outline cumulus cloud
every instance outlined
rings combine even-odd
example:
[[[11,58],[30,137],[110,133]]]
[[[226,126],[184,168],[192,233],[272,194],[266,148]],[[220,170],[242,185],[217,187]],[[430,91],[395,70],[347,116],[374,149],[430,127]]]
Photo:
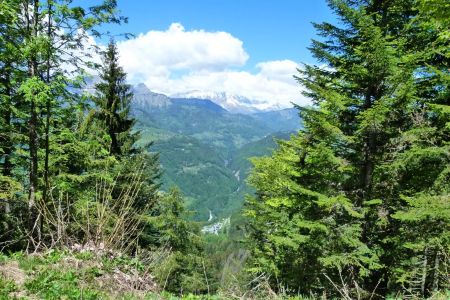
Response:
[[[195,30],[187,31],[180,23],[173,23],[166,31],[150,31],[135,38],[117,43],[120,54],[120,61],[132,83],[144,82],[152,90],[170,95],[182,93],[194,90],[199,90],[237,94],[253,99],[266,101],[274,105],[289,106],[291,101],[301,104],[306,104],[307,100],[301,96],[299,86],[292,77],[299,66],[296,62],[289,60],[282,60],[261,62],[256,65],[256,72],[242,71],[249,57],[243,46],[243,42],[237,38],[226,32],[209,32],[202,30]]]
[[[165,31],[150,31],[145,34],[141,34],[133,39],[121,42],[118,46],[121,56],[121,63],[126,67],[127,71],[135,75],[145,75],[149,72],[166,75],[168,70],[222,70],[231,66],[243,66],[248,59],[248,55],[243,48],[243,42],[226,32],[206,32],[202,30],[185,31],[184,27],[178,23],[174,23]]]
[[[292,77],[295,73],[297,64],[291,61],[293,67],[289,69],[281,70],[283,66],[278,65],[278,61],[264,62],[278,69],[279,72],[269,72],[259,64],[259,72],[254,74],[244,71],[233,71],[227,70],[219,72],[192,72],[185,75],[178,79],[169,79],[157,83],[151,80],[144,82],[150,87],[159,87],[161,92],[172,94],[181,93],[192,90],[198,90],[218,92],[226,91],[227,93],[240,95],[252,99],[267,101],[273,105],[279,105],[283,107],[291,106],[291,102],[295,102],[299,104],[306,104],[305,100],[301,95],[299,86]],[[279,63],[284,65],[284,62]]]

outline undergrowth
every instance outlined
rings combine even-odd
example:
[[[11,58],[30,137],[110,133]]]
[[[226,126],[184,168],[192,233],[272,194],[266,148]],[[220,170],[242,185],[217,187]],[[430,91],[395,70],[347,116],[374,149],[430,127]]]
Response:
[[[154,285],[152,289],[141,289],[138,284],[139,280],[143,280],[142,273],[147,271],[145,264],[138,259],[125,256],[110,257],[106,256],[99,256],[92,252],[49,251],[45,253],[27,255],[21,252],[7,255],[0,255],[0,300],[15,299],[64,299],[73,300],[77,299],[92,300],[96,299],[151,300],[211,300],[244,299],[300,300],[310,300],[319,298],[298,296],[293,297],[262,288],[258,291],[250,290],[239,293],[222,291],[215,295],[196,295],[192,294],[176,295],[163,291]],[[450,299],[450,292],[436,295],[431,299],[437,300]],[[135,282],[126,280],[134,276],[138,278]],[[391,299],[399,300],[403,298],[392,297]],[[18,284],[15,280],[24,282]]]

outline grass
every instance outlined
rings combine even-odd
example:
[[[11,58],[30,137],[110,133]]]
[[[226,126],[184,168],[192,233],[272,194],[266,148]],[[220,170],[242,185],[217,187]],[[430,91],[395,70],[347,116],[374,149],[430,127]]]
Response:
[[[12,280],[10,280],[0,277],[0,300],[12,299],[10,295],[14,292],[18,291],[18,288]]]
[[[37,273],[35,277],[25,283],[25,287],[28,291],[45,299],[59,299],[63,294],[65,299],[80,299],[93,300],[101,298],[101,293],[90,288],[84,288],[83,285],[85,279],[80,273],[75,270],[64,270],[62,271],[51,268],[45,268]]]
[[[109,259],[106,257],[97,257],[94,253],[90,252],[70,253],[66,251],[51,251],[44,254],[32,255],[27,255],[21,252],[15,253],[8,257],[4,255],[0,256],[0,264],[4,265],[4,270],[8,271],[8,264],[16,264],[20,269],[25,279],[23,284],[19,286],[13,283],[13,280],[6,277],[12,276],[6,272],[6,276],[0,277],[0,300],[14,298],[16,292],[20,292],[22,296],[16,299],[88,299],[116,299],[118,295],[108,294],[110,287],[104,288],[99,286],[100,279],[107,274],[117,274],[119,269],[136,269],[136,267],[141,267],[135,260],[125,257],[116,257]],[[126,299],[135,299],[131,296],[127,296]]]
[[[239,299],[231,293],[222,292],[217,295],[198,295],[188,294],[180,296],[161,291],[156,288],[152,291],[133,289],[132,285],[126,286],[122,282],[104,280],[107,278],[111,279],[113,275],[124,274],[125,278],[144,271],[146,266],[137,259],[124,256],[112,257],[99,257],[90,252],[71,253],[67,251],[51,251],[43,254],[27,255],[21,252],[8,255],[0,255],[0,300],[17,299],[111,299],[136,300],[140,299],[149,300],[216,300]],[[263,290],[252,297],[240,297],[244,299],[302,300],[314,299],[310,297],[278,295]],[[450,290],[434,296],[430,299],[439,300],[450,299]],[[18,276],[23,276],[23,283],[16,283]],[[391,298],[397,300],[403,298]]]
[[[89,300],[98,299],[121,299],[128,300],[141,299],[162,300],[169,299],[174,300],[183,299],[192,300],[196,299],[213,300],[224,299],[217,296],[207,296],[185,295],[181,297],[164,292],[154,291],[136,290],[122,282],[113,281],[114,277],[123,274],[123,278],[127,278],[145,271],[146,267],[139,259],[123,256],[110,257],[106,256],[97,256],[92,252],[82,252],[72,253],[68,251],[50,251],[46,253],[27,255],[21,251],[10,255],[0,255],[0,272],[0,300],[13,299],[66,299],[70,300],[79,299]],[[17,266],[24,280],[20,285],[15,283],[12,275],[12,265]]]

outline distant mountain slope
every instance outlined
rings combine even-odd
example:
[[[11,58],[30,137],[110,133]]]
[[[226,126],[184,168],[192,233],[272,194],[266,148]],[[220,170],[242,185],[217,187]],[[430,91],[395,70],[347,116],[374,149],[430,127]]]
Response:
[[[248,157],[267,155],[276,147],[274,137],[288,138],[287,132],[293,132],[300,128],[301,122],[295,109],[249,114],[231,113],[218,104],[208,99],[187,98],[170,98],[164,95],[151,92],[146,86],[141,84],[134,88],[135,97],[133,103],[132,112],[138,120],[137,127],[141,132],[140,145],[155,142],[149,151],[159,152],[161,165],[164,172],[163,179],[163,188],[167,189],[173,186],[178,186],[187,198],[189,208],[198,212],[196,219],[207,220],[211,212],[216,218],[229,216],[241,208],[245,194],[252,191],[244,183],[251,167]]]
[[[271,133],[272,129],[264,122],[250,115],[238,114],[234,114],[230,113],[219,105],[209,100],[199,99],[185,99],[179,98],[175,99],[169,98],[163,95],[154,93],[139,84],[137,93],[135,90],[135,100],[133,103],[133,114],[137,117],[140,122],[140,127],[151,127],[172,132],[178,134],[192,136],[206,143],[211,143],[218,147],[224,148],[227,152],[232,148],[239,147],[250,141],[255,141]]]
[[[223,217],[228,216],[241,208],[245,194],[253,192],[246,184],[246,180],[251,168],[250,158],[268,155],[277,147],[276,140],[289,138],[289,133],[278,133],[247,144],[228,155],[226,155],[213,145],[204,144],[195,138],[177,135],[164,140],[157,140],[150,150],[160,153],[160,160],[163,171],[163,187],[166,191],[171,187],[175,186],[179,187],[187,198],[189,208],[197,212],[197,220],[208,220],[210,211],[217,217]]]
[[[151,92],[145,85],[146,84],[141,83],[134,87],[133,90],[134,97],[133,102],[133,108],[137,111],[145,111],[150,110],[155,107],[166,107],[171,105],[171,99],[165,95]]]
[[[164,189],[168,189],[173,186],[178,186],[188,200],[188,207],[198,212],[197,219],[206,220],[209,215],[209,210],[213,211],[215,215],[228,213],[233,205],[234,198],[233,194],[238,188],[240,184],[230,169],[226,167],[227,159],[217,148],[200,142],[195,138],[183,136],[177,136],[164,141],[156,141],[151,150],[160,153],[160,159],[161,165],[164,171],[163,177]]]
[[[277,148],[277,140],[287,140],[290,136],[291,132],[277,132],[263,138],[257,141],[251,142],[246,144],[240,148],[236,149],[232,154],[232,160],[229,167],[233,170],[239,170],[242,178],[247,178],[252,165],[249,158],[255,157],[259,157],[271,154],[271,152]]]
[[[299,117],[299,111],[295,108],[286,108],[288,109],[276,110],[277,111],[259,112],[251,115],[256,119],[268,126],[272,132],[288,132],[298,130],[302,127],[302,124]]]

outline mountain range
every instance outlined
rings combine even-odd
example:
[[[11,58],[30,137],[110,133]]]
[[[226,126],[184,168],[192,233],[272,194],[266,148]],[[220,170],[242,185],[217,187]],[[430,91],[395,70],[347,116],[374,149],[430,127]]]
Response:
[[[141,133],[140,145],[150,145],[149,151],[158,152],[163,173],[162,180],[164,191],[176,185],[184,195],[189,209],[196,211],[195,219],[204,221],[227,217],[240,209],[246,194],[252,192],[245,181],[251,167],[249,157],[268,155],[277,145],[274,139],[284,139],[301,128],[301,122],[296,109],[290,108],[279,110],[262,110],[270,106],[262,102],[224,93],[189,93],[172,97],[152,92],[143,83],[133,87],[134,97],[132,104],[132,113],[138,121],[137,128]]]
[[[172,95],[172,98],[185,99],[199,99],[210,100],[215,103],[219,105],[225,109],[229,112],[233,113],[250,114],[262,111],[268,111],[280,109],[277,105],[273,105],[265,101],[261,101],[252,99],[242,96],[225,92],[220,92],[204,91],[194,90],[188,92]]]

